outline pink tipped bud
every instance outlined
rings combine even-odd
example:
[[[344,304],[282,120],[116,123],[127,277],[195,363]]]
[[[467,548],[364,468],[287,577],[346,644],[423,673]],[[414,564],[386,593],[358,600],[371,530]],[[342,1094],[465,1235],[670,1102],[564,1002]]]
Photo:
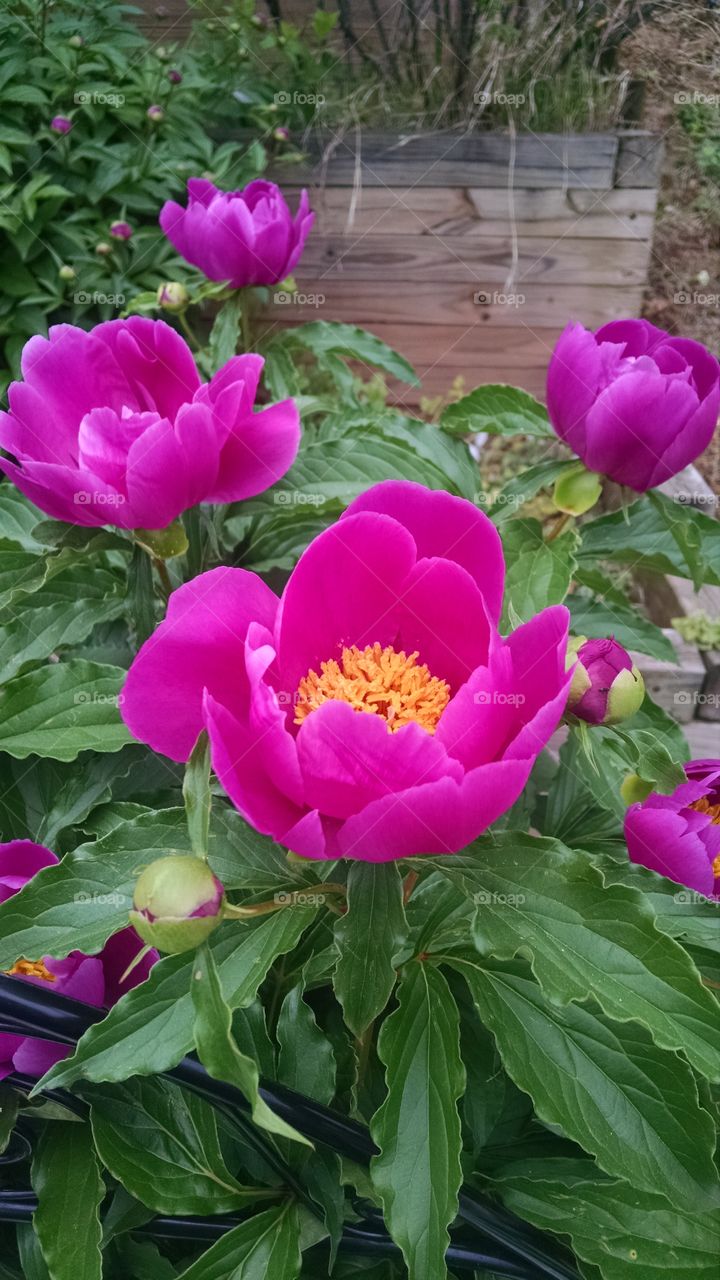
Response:
[[[144,941],[167,953],[176,954],[199,946],[223,920],[224,887],[204,861],[194,856],[174,855],[156,860],[142,872],[136,883],[130,922]]]
[[[571,641],[568,652],[568,665],[577,660],[568,699],[567,709],[573,716],[593,725],[613,725],[630,718],[639,708],[643,702],[645,691],[643,678],[625,649],[612,638],[586,639],[582,637]]]
[[[288,128],[284,126],[278,126],[273,131],[273,137],[276,141],[284,143],[289,141],[290,137],[290,132]]]
[[[133,227],[127,222],[122,220],[118,220],[111,223],[109,229],[109,234],[115,239],[125,241],[129,240],[133,234]]]
[[[62,115],[58,115],[52,118],[50,125],[51,130],[56,133],[62,135],[68,134],[73,127],[72,122],[68,117]]]
[[[158,123],[163,120],[165,114],[163,108],[157,104],[152,104],[147,108],[146,115],[149,120],[154,123]]]
[[[189,300],[189,294],[185,287],[179,282],[166,282],[159,286],[157,292],[157,301],[159,306],[171,312],[179,312],[185,309]]]
[[[181,84],[183,77],[179,70],[172,68],[167,71],[167,78],[172,85]]]

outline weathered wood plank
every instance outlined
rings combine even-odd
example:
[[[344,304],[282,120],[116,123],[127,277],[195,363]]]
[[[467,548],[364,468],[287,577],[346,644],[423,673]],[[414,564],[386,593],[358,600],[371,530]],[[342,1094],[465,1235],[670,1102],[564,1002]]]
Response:
[[[401,285],[369,280],[353,280],[351,284],[342,279],[312,277],[301,268],[296,272],[297,294],[275,294],[275,301],[265,310],[270,319],[288,319],[297,323],[317,318],[369,326],[376,322],[403,325],[475,325],[480,328],[517,328],[521,323],[536,327],[557,326],[559,330],[570,320],[581,321],[586,327],[596,328],[612,320],[638,313],[642,302],[642,286],[566,285],[531,284],[518,286],[515,301],[507,301],[507,295],[489,280],[462,283],[410,281]]]
[[[617,134],[519,134],[514,143],[509,135],[495,132],[458,134],[449,132],[405,135],[369,130],[360,134],[318,133],[303,141],[308,160],[306,167],[276,165],[275,175],[279,181],[310,182],[341,186],[391,186],[412,185],[437,187],[500,186],[508,182],[512,164],[513,185],[520,188],[582,188],[607,189],[614,185],[618,145]],[[246,134],[241,131],[224,131],[222,136],[245,140]]]
[[[595,190],[559,190],[494,188],[366,187],[356,193],[345,187],[328,186],[311,188],[311,204],[316,214],[316,235],[360,234],[415,235],[433,234],[468,237],[507,236],[509,223],[513,222],[518,236],[650,240],[657,193],[652,189]],[[301,188],[284,183],[283,190],[292,208],[296,206]]]
[[[363,236],[309,236],[297,278],[317,281],[333,277],[354,280],[392,281],[402,285],[415,280],[426,282],[475,282],[479,289],[491,284],[510,289],[509,276],[512,271],[514,292],[521,291],[524,283],[541,280],[555,284],[618,285],[641,285],[645,281],[650,245],[644,241],[614,240],[609,248],[603,240],[524,237],[518,241],[516,261],[511,236],[491,237],[474,240],[463,237],[429,235],[405,238],[371,233]]]

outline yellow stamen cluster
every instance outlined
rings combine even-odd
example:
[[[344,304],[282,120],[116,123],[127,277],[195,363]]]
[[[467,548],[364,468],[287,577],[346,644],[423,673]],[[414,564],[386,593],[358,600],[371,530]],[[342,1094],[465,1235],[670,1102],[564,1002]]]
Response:
[[[440,717],[450,698],[450,689],[445,680],[432,676],[426,665],[417,663],[418,652],[409,654],[376,643],[360,650],[355,646],[343,649],[340,663],[334,659],[321,663],[321,674],[311,670],[298,684],[295,723],[300,724],[316,709],[328,700],[347,702],[354,710],[380,715],[386,720],[392,732],[414,721],[430,734],[434,733]]]
[[[9,976],[21,976],[37,978],[49,982],[54,982],[56,979],[55,975],[50,972],[42,960],[32,961],[20,958],[10,969],[6,971]]]
[[[709,815],[712,825],[720,825],[720,803],[711,803],[707,797],[702,797],[688,806],[696,811]],[[720,854],[713,861],[712,866],[713,872],[716,877],[720,877]]]

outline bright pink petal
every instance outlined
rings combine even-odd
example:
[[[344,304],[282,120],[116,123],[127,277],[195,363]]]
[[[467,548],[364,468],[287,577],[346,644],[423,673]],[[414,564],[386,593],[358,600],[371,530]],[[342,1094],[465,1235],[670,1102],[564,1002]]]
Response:
[[[286,474],[296,458],[300,440],[300,422],[298,410],[294,400],[290,399],[250,414],[233,425],[220,455],[218,480],[204,499],[211,502],[232,502],[251,497],[266,490]]]
[[[280,790],[266,766],[266,761],[259,745],[256,733],[207,692],[204,703],[204,714],[210,740],[213,769],[236,808],[260,832],[278,838],[282,832],[294,826],[303,816],[302,809],[292,803]]]
[[[7,900],[22,888],[39,871],[58,862],[56,855],[44,846],[28,840],[15,840],[0,845],[0,903]]]
[[[141,649],[131,666],[123,691],[121,713],[134,737],[178,761],[186,760],[203,726],[202,699],[206,687],[231,710],[246,715],[248,704],[248,688],[244,662],[244,645],[249,625],[255,620],[272,629],[278,604],[277,598],[258,576],[241,569],[222,567],[197,577],[170,595],[167,617]]]
[[[297,749],[304,782],[306,803],[331,817],[346,818],[357,812],[372,801],[423,783],[429,783],[444,777],[462,779],[462,769],[459,763],[450,759],[441,743],[418,725],[411,723],[395,732],[390,731],[383,717],[353,710],[346,702],[329,701],[308,716],[301,726],[297,740]]]
[[[476,667],[488,659],[490,631],[484,598],[474,580],[466,570],[451,559],[419,560],[403,586],[398,611],[398,627],[394,647],[409,653],[418,650],[421,662],[426,664],[432,675],[447,681],[453,691],[465,682]]]
[[[485,599],[490,619],[496,623],[501,613],[504,582],[504,563],[501,540],[495,527],[486,515],[471,503],[440,490],[432,491],[420,485],[405,481],[389,480],[375,485],[353,501],[341,519],[346,519],[362,511],[373,511],[393,517],[411,533],[416,543],[418,558],[444,558],[458,563],[474,578]]]

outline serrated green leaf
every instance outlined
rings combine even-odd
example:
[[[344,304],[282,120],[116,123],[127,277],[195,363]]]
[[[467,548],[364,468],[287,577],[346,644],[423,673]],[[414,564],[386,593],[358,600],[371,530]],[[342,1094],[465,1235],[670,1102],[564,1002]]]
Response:
[[[336,922],[334,934],[339,956],[332,982],[335,993],[342,1007],[346,1024],[356,1037],[360,1037],[386,1006],[396,981],[393,958],[405,941],[407,930],[403,905],[403,887],[397,864],[393,863],[378,864],[358,862],[351,863],[347,883],[347,912]]]
[[[21,760],[32,754],[68,761],[74,760],[81,751],[115,752],[132,740],[119,714],[118,701],[126,673],[117,667],[78,660],[46,666],[14,678],[0,690],[0,749]]]
[[[443,428],[457,434],[465,435],[483,432],[490,435],[526,435],[534,437],[553,437],[554,433],[544,406],[528,393],[516,387],[502,384],[484,384],[450,405],[444,410],[440,420]]]
[[[505,524],[502,531],[503,545],[507,567],[505,590],[505,612],[511,607],[522,621],[527,621],[549,605],[562,603],[567,595],[575,566],[576,535],[571,530],[550,542],[545,541],[541,524],[535,520],[516,519]]]
[[[459,1052],[459,1022],[457,1009],[442,974],[426,965],[415,962],[408,966],[399,989],[397,1010],[383,1023],[377,1051],[386,1069],[388,1096],[372,1120],[371,1133],[381,1152],[371,1163],[372,1182],[382,1198],[387,1226],[395,1242],[401,1247],[411,1280],[446,1280],[445,1254],[449,1241],[448,1226],[456,1215],[462,1173],[460,1164],[461,1134],[457,1103],[464,1090],[465,1074]]]
[[[652,908],[640,893],[616,884],[605,886],[601,873],[587,854],[569,849],[556,840],[536,838],[522,833],[509,832],[481,838],[468,852],[436,862],[437,869],[476,903],[474,938],[480,953],[511,960],[518,953],[529,959],[534,973],[546,996],[561,1004],[594,997],[607,1015],[619,1021],[642,1022],[660,1047],[684,1052],[691,1063],[711,1080],[720,1080],[720,1007],[681,946],[656,930]]]
[[[582,526],[582,539],[578,554],[584,563],[596,564],[600,560],[608,560],[659,573],[667,573],[692,578],[695,559],[690,565],[681,544],[691,537],[691,543],[702,562],[702,581],[716,585],[720,584],[720,522],[691,507],[662,498],[662,507],[646,495],[630,506],[626,512],[620,511],[589,521]]]
[[[465,976],[482,1022],[493,1032],[506,1070],[516,1084],[533,1098],[538,1118],[547,1125],[556,1126],[593,1156],[607,1173],[627,1179],[637,1188],[665,1195],[672,1202],[695,1211],[699,1205],[715,1209],[720,1203],[720,1187],[712,1156],[715,1139],[710,1115],[700,1107],[693,1073],[678,1056],[656,1048],[648,1033],[636,1023],[613,1023],[592,1008],[571,1003],[560,1010],[549,1002],[522,962],[485,960],[468,952],[448,953],[444,959]]]
[[[253,1120],[260,1127],[274,1134],[311,1146],[307,1139],[273,1112],[259,1094],[259,1072],[256,1062],[239,1050],[232,1033],[232,1012],[224,998],[212,953],[206,945],[197,954],[192,972],[191,992],[194,1011],[193,1034],[198,1056],[211,1077],[231,1084],[238,1088],[250,1105]]]
[[[419,380],[409,362],[374,335],[360,327],[334,322],[317,321],[294,327],[283,335],[283,345],[303,345],[316,356],[332,354],[359,361],[373,369],[378,369],[412,386],[419,386]]]
[[[55,1122],[44,1127],[33,1156],[32,1184],[39,1201],[33,1223],[51,1280],[102,1280],[101,1230],[99,1208],[106,1193],[96,1159],[90,1127],[86,1124]]]
[[[153,967],[147,982],[129,992],[116,1004],[105,1019],[85,1032],[72,1056],[55,1066],[44,1079],[44,1085],[66,1085],[77,1079],[118,1081],[133,1075],[147,1075],[172,1069],[193,1046],[193,1011],[190,990],[193,959],[182,955],[166,957]],[[208,943],[218,968],[224,998],[233,1010],[253,1003],[259,986],[277,957],[293,949],[315,914],[313,907],[303,906],[240,923],[231,922],[218,929]]]
[[[136,1079],[123,1084],[104,1084],[102,1088],[84,1086],[83,1094],[90,1100],[92,1130],[98,1154],[104,1165],[130,1194],[157,1213],[180,1214],[207,1214],[229,1212],[255,1202],[273,1193],[239,1184],[225,1166],[220,1147],[214,1111],[208,1103],[170,1081],[157,1079]]]
[[[123,613],[125,585],[121,577],[106,570],[96,568],[90,573],[85,569],[76,568],[64,571],[23,600],[21,608],[5,619],[0,632],[0,683],[5,683],[15,675],[25,663],[46,659],[58,649],[79,643],[88,637],[96,625],[115,619]]]

